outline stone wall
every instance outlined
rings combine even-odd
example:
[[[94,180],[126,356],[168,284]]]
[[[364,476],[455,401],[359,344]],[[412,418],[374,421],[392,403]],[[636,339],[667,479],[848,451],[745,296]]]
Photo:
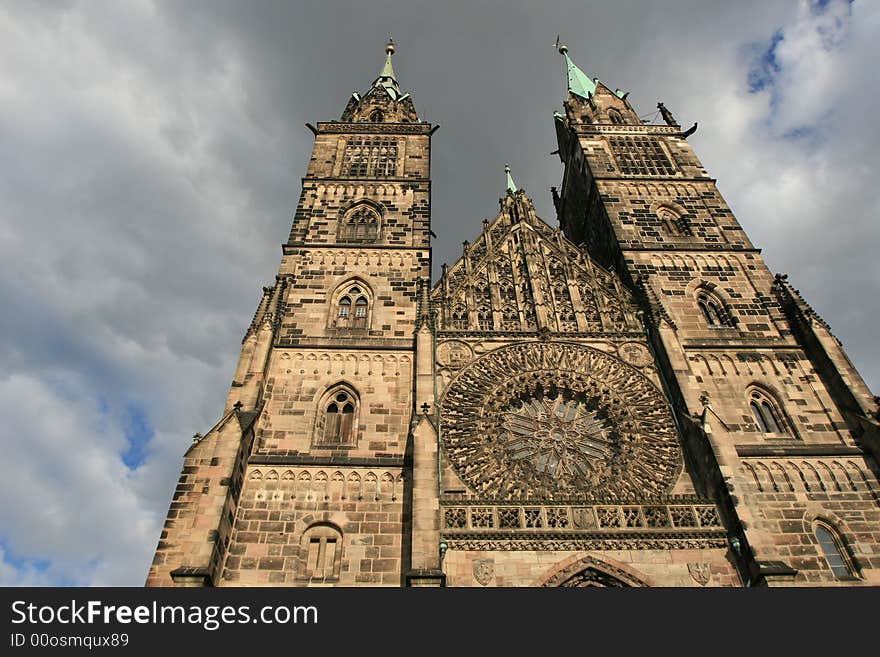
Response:
[[[412,383],[413,373],[412,352],[368,350],[318,350],[274,349],[264,396],[265,404],[259,426],[261,451],[329,457],[332,450],[319,446],[320,414],[324,411],[318,404],[326,390],[339,383],[348,383],[357,393],[359,404],[355,420],[355,445],[345,448],[345,455],[351,458],[390,455],[402,456],[405,450],[412,410]]]
[[[583,551],[552,550],[548,551],[506,551],[448,550],[443,562],[448,586],[467,587],[525,587],[549,585],[589,585],[589,579],[575,583],[580,573],[591,568],[629,586],[719,587],[742,586],[735,569],[727,559],[725,549],[700,549],[671,550],[663,549]]]
[[[404,509],[404,490],[403,473],[400,467],[377,468],[276,466],[249,467],[220,585],[255,586],[363,585],[382,586],[400,586],[403,559]],[[325,539],[323,554],[312,554],[313,563],[309,563],[310,528],[322,529],[335,543],[329,550]],[[315,563],[322,556],[325,562]]]

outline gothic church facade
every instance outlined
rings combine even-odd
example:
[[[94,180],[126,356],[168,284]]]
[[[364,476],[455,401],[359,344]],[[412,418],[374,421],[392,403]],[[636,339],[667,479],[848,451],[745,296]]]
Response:
[[[509,174],[498,214],[431,285],[431,124],[419,119],[409,93],[402,93],[392,66],[393,43],[388,43],[384,68],[365,95],[353,94],[339,120],[309,125],[316,139],[275,284],[264,288],[219,422],[190,445],[148,577],[147,586],[766,586],[880,584],[880,512],[878,403],[826,325],[785,278],[770,272],[686,140],[689,135],[661,103],[661,125],[642,122],[624,94],[582,73],[561,45],[568,86],[563,110],[554,114],[564,181],[552,192],[559,228],[547,224]]]

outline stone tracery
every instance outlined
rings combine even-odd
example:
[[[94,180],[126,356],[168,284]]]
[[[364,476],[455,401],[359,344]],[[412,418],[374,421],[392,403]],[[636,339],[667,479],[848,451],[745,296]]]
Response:
[[[647,378],[616,358],[589,347],[566,343],[527,343],[501,348],[470,364],[450,384],[441,406],[441,432],[447,455],[463,480],[480,496],[508,498],[538,497],[548,499],[584,495],[620,498],[667,494],[680,468],[680,450],[672,419],[662,394]]]

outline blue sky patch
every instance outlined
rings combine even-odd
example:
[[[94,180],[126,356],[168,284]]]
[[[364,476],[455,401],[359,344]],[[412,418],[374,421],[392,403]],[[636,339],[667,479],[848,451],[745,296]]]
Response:
[[[44,572],[50,567],[50,561],[44,559],[24,558],[19,556],[10,549],[5,541],[0,540],[0,548],[3,554],[3,561],[19,571],[32,570],[40,572]]]
[[[748,73],[749,93],[758,93],[773,85],[775,78],[781,70],[781,66],[778,61],[776,55],[777,46],[784,40],[784,31],[780,28],[773,35],[767,48],[764,50],[753,64]]]
[[[149,443],[153,437],[155,432],[148,419],[145,410],[136,404],[128,404],[125,411],[124,424],[125,437],[129,447],[122,455],[123,462],[130,469],[136,469],[144,462],[149,451]]]

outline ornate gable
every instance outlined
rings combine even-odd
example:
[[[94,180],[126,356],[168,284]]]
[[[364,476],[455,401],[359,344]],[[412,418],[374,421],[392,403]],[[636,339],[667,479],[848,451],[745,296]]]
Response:
[[[397,123],[420,122],[409,93],[401,93],[392,64],[392,56],[397,48],[390,38],[386,46],[386,59],[383,67],[370,89],[363,97],[353,93],[341,117],[343,122],[354,123],[368,122],[373,123]]]
[[[501,198],[501,213],[491,222],[484,222],[484,230],[472,244],[465,242],[463,256],[449,268],[444,267],[444,275],[432,291],[432,303],[438,310],[439,330],[444,331],[516,333],[546,331],[553,333],[590,333],[640,330],[641,326],[637,316],[638,307],[633,297],[616,275],[595,263],[584,250],[580,249],[536,215],[533,204],[522,190]]]
[[[352,95],[341,118],[342,122],[360,123],[364,122],[377,123],[415,123],[419,121],[411,96],[407,94],[397,97],[392,97],[392,93],[383,86],[373,86],[363,97]]]

